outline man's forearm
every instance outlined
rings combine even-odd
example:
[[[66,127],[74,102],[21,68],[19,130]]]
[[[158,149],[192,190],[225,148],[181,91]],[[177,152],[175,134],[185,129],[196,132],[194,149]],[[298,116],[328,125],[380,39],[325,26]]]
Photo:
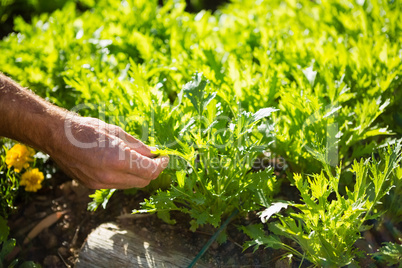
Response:
[[[2,136],[17,140],[47,153],[50,153],[55,137],[62,127],[65,115],[63,110],[47,102],[19,85],[4,75],[0,73],[0,136]]]
[[[156,178],[169,163],[169,158],[166,156],[155,158],[151,148],[127,133],[120,127],[108,124],[96,118],[85,118],[69,112],[51,104],[30,92],[0,73],[0,135],[17,140],[49,154],[58,165],[71,177],[79,179],[89,187],[97,189],[106,188],[121,188],[144,187],[149,184],[151,180]]]

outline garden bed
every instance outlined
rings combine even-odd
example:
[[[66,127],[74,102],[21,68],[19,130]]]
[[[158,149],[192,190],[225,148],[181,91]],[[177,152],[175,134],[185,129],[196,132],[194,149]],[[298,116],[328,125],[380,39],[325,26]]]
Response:
[[[77,263],[81,253],[81,249],[89,235],[97,228],[103,224],[112,223],[112,230],[117,234],[128,231],[139,235],[145,241],[163,250],[177,251],[182,253],[188,258],[195,257],[216,231],[212,226],[207,226],[195,232],[189,231],[189,217],[176,213],[172,216],[178,223],[174,225],[167,224],[161,220],[154,214],[131,214],[131,209],[137,207],[148,195],[139,191],[136,195],[128,195],[119,190],[110,200],[106,210],[101,208],[95,212],[87,211],[87,205],[91,199],[87,196],[94,192],[69,178],[59,171],[54,176],[49,185],[30,198],[29,202],[16,204],[18,208],[18,212],[10,217],[11,237],[15,237],[20,248],[17,257],[23,260],[31,260],[41,265],[45,268],[74,267]],[[284,251],[260,248],[253,253],[252,249],[243,250],[243,244],[250,238],[239,230],[237,226],[259,223],[259,217],[252,212],[246,219],[236,219],[227,226],[228,241],[222,244],[214,242],[198,262],[206,267],[300,267],[300,260],[289,261]],[[365,240],[360,240],[356,243],[357,247],[368,252],[375,252],[383,241],[395,241],[395,231],[402,230],[402,226],[394,226],[388,230],[384,224],[362,234]],[[67,211],[55,224],[45,229],[27,245],[22,246],[24,240],[29,231],[42,219],[57,211]],[[360,258],[361,267],[382,267],[377,263],[368,256]],[[103,267],[109,267],[119,254],[110,252],[108,260]],[[289,187],[286,192],[290,196],[297,192]],[[119,263],[130,265],[129,260],[121,259]],[[301,267],[309,267],[309,263],[304,261]],[[92,256],[106,252],[91,252]]]
[[[57,173],[51,181],[51,185],[31,196],[31,200],[27,203],[16,204],[18,208],[18,212],[10,217],[9,222],[11,230],[11,237],[15,237],[21,248],[18,257],[25,260],[31,260],[45,267],[73,267],[77,262],[81,248],[89,234],[103,223],[114,222],[123,230],[126,229],[138,233],[155,242],[163,249],[165,248],[174,249],[184,252],[188,256],[195,257],[217,229],[208,226],[195,232],[189,231],[189,218],[182,214],[173,215],[178,222],[176,225],[169,225],[161,220],[154,214],[131,214],[131,209],[138,206],[146,196],[140,192],[135,195],[126,195],[122,192],[117,192],[109,202],[106,210],[101,208],[95,212],[88,211],[87,206],[90,199],[88,195],[94,192],[69,179],[62,173]],[[215,241],[200,261],[210,267],[271,267],[279,260],[281,251],[275,252],[271,250],[259,250],[253,254],[250,249],[243,252],[242,244],[249,239],[236,228],[239,219],[228,226],[229,240],[221,246]],[[68,211],[55,224],[45,229],[27,245],[21,246],[28,232],[42,219],[57,211]],[[241,221],[249,222],[256,221],[257,217]]]

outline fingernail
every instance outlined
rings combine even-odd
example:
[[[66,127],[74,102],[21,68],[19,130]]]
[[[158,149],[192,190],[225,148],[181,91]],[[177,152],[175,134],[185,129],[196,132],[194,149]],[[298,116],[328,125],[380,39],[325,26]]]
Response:
[[[149,147],[151,151],[155,151],[159,149],[156,147]]]

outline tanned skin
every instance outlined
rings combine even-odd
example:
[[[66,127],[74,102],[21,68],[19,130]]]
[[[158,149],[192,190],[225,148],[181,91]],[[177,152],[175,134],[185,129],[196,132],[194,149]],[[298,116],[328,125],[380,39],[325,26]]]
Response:
[[[4,75],[0,73],[0,136],[11,138],[50,155],[63,171],[71,177],[79,180],[88,187],[94,189],[108,189],[112,188],[123,189],[137,187],[144,187],[159,175],[168,164],[169,158],[165,156],[156,158],[151,152],[151,148],[127,133],[120,127],[106,123],[96,118],[83,117],[51,104],[18,84]]]

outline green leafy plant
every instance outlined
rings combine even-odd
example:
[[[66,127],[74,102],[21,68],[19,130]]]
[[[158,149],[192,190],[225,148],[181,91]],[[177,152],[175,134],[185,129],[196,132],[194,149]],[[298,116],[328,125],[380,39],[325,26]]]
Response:
[[[385,221],[390,222],[387,224],[396,225],[402,221],[402,212],[400,208],[400,197],[402,193],[402,167],[400,166],[395,169],[395,175],[394,186],[391,190],[389,194],[385,196],[381,206],[381,209],[384,213],[383,217]]]
[[[1,141],[0,154],[0,161],[1,159],[0,166],[1,192],[1,212],[0,216],[7,217],[10,212],[15,209],[14,202],[18,194],[18,187],[19,185],[18,180],[15,176],[14,172],[10,172],[7,168],[5,161],[6,155],[6,148]]]
[[[397,243],[385,242],[383,246],[380,248],[379,252],[373,253],[373,257],[381,263],[385,264],[388,266],[397,265],[398,267],[402,267],[402,245]]]
[[[29,261],[20,262],[17,258],[9,258],[9,254],[12,253],[12,252],[16,245],[16,240],[12,238],[10,239],[8,238],[9,234],[9,226],[8,228],[7,222],[1,215],[0,217],[0,268],[7,267],[33,268],[40,268],[41,266],[33,262]]]
[[[143,203],[141,210],[137,210],[133,212],[157,212],[158,216],[169,222],[173,222],[169,216],[169,211],[179,211],[189,214],[192,218],[191,229],[196,230],[198,226],[208,223],[218,227],[222,219],[229,216],[234,210],[245,212],[257,209],[271,200],[279,185],[279,181],[273,176],[271,168],[257,171],[253,171],[253,165],[272,139],[265,131],[267,126],[262,124],[276,110],[272,108],[264,108],[255,113],[251,113],[241,110],[236,111],[232,110],[226,101],[220,97],[219,92],[214,91],[208,92],[207,83],[200,73],[196,73],[192,81],[183,86],[181,94],[183,98],[172,112],[174,114],[188,113],[191,115],[180,135],[176,139],[178,150],[166,149],[158,150],[154,153],[172,155],[176,161],[172,161],[172,177],[173,183],[167,191],[159,191]],[[194,109],[190,110],[182,102],[186,101],[184,97],[189,100]]]
[[[27,22],[20,18],[15,19],[15,31],[0,42],[0,62],[1,70],[40,95],[62,107],[118,125],[147,144],[158,147],[158,153],[170,154],[170,166],[147,190],[151,195],[137,211],[157,212],[161,218],[173,223],[168,211],[180,211],[190,215],[192,229],[208,223],[217,226],[234,211],[239,210],[241,215],[275,203],[272,212],[287,206],[287,213],[278,216],[278,223],[268,225],[279,234],[284,230],[300,228],[300,247],[307,253],[300,253],[276,237],[266,237],[259,227],[248,227],[266,244],[276,247],[284,247],[302,259],[304,254],[313,262],[320,263],[313,255],[314,250],[323,254],[328,262],[348,263],[354,259],[355,250],[349,245],[358,237],[358,228],[364,228],[366,219],[382,214],[396,224],[400,222],[400,167],[396,167],[391,176],[381,181],[385,158],[364,161],[380,148],[400,138],[402,126],[400,107],[402,78],[401,51],[402,7],[399,1],[356,0],[346,1],[333,0],[323,1],[294,0],[248,1],[235,0],[213,12],[203,10],[196,14],[187,13],[185,1],[167,0],[160,6],[156,0],[86,1],[92,9],[82,12],[72,1],[53,13],[40,15]],[[285,178],[302,194],[302,201],[293,200],[278,203],[274,196],[281,184],[269,168],[260,171],[255,165],[264,167],[275,159],[282,159],[287,168],[281,170]],[[95,192],[91,209],[104,206],[115,191],[105,190]],[[377,202],[395,176],[393,188],[382,198],[383,204]],[[330,222],[328,214],[338,219],[339,225]],[[340,225],[350,228],[342,231]],[[346,189],[362,189],[356,192]]]
[[[93,200],[88,205],[88,209],[95,212],[100,205],[105,209],[108,202],[110,198],[113,194],[115,191],[115,189],[104,189],[100,190],[96,190],[94,194],[90,195],[90,196]]]
[[[301,204],[290,203],[286,204],[292,208],[286,215],[277,214],[278,221],[269,223],[269,229],[273,234],[286,237],[296,242],[303,252],[300,252],[285,245],[275,236],[266,237],[261,230],[261,225],[254,227],[244,227],[243,229],[253,240],[247,246],[257,245],[265,245],[270,247],[283,248],[293,253],[300,258],[305,258],[317,266],[324,266],[337,267],[356,263],[357,250],[353,245],[360,237],[360,233],[371,227],[365,224],[368,220],[380,218],[382,212],[376,209],[382,198],[390,192],[394,182],[394,171],[400,164],[402,158],[401,141],[394,146],[390,146],[381,155],[381,160],[369,159],[359,161],[355,160],[350,171],[354,174],[355,180],[353,189],[345,188],[345,196],[340,193],[339,184],[341,177],[342,170],[338,167],[334,176],[328,164],[323,162],[325,168],[321,173],[312,175],[305,179],[299,174],[294,175],[295,185],[301,194]]]

